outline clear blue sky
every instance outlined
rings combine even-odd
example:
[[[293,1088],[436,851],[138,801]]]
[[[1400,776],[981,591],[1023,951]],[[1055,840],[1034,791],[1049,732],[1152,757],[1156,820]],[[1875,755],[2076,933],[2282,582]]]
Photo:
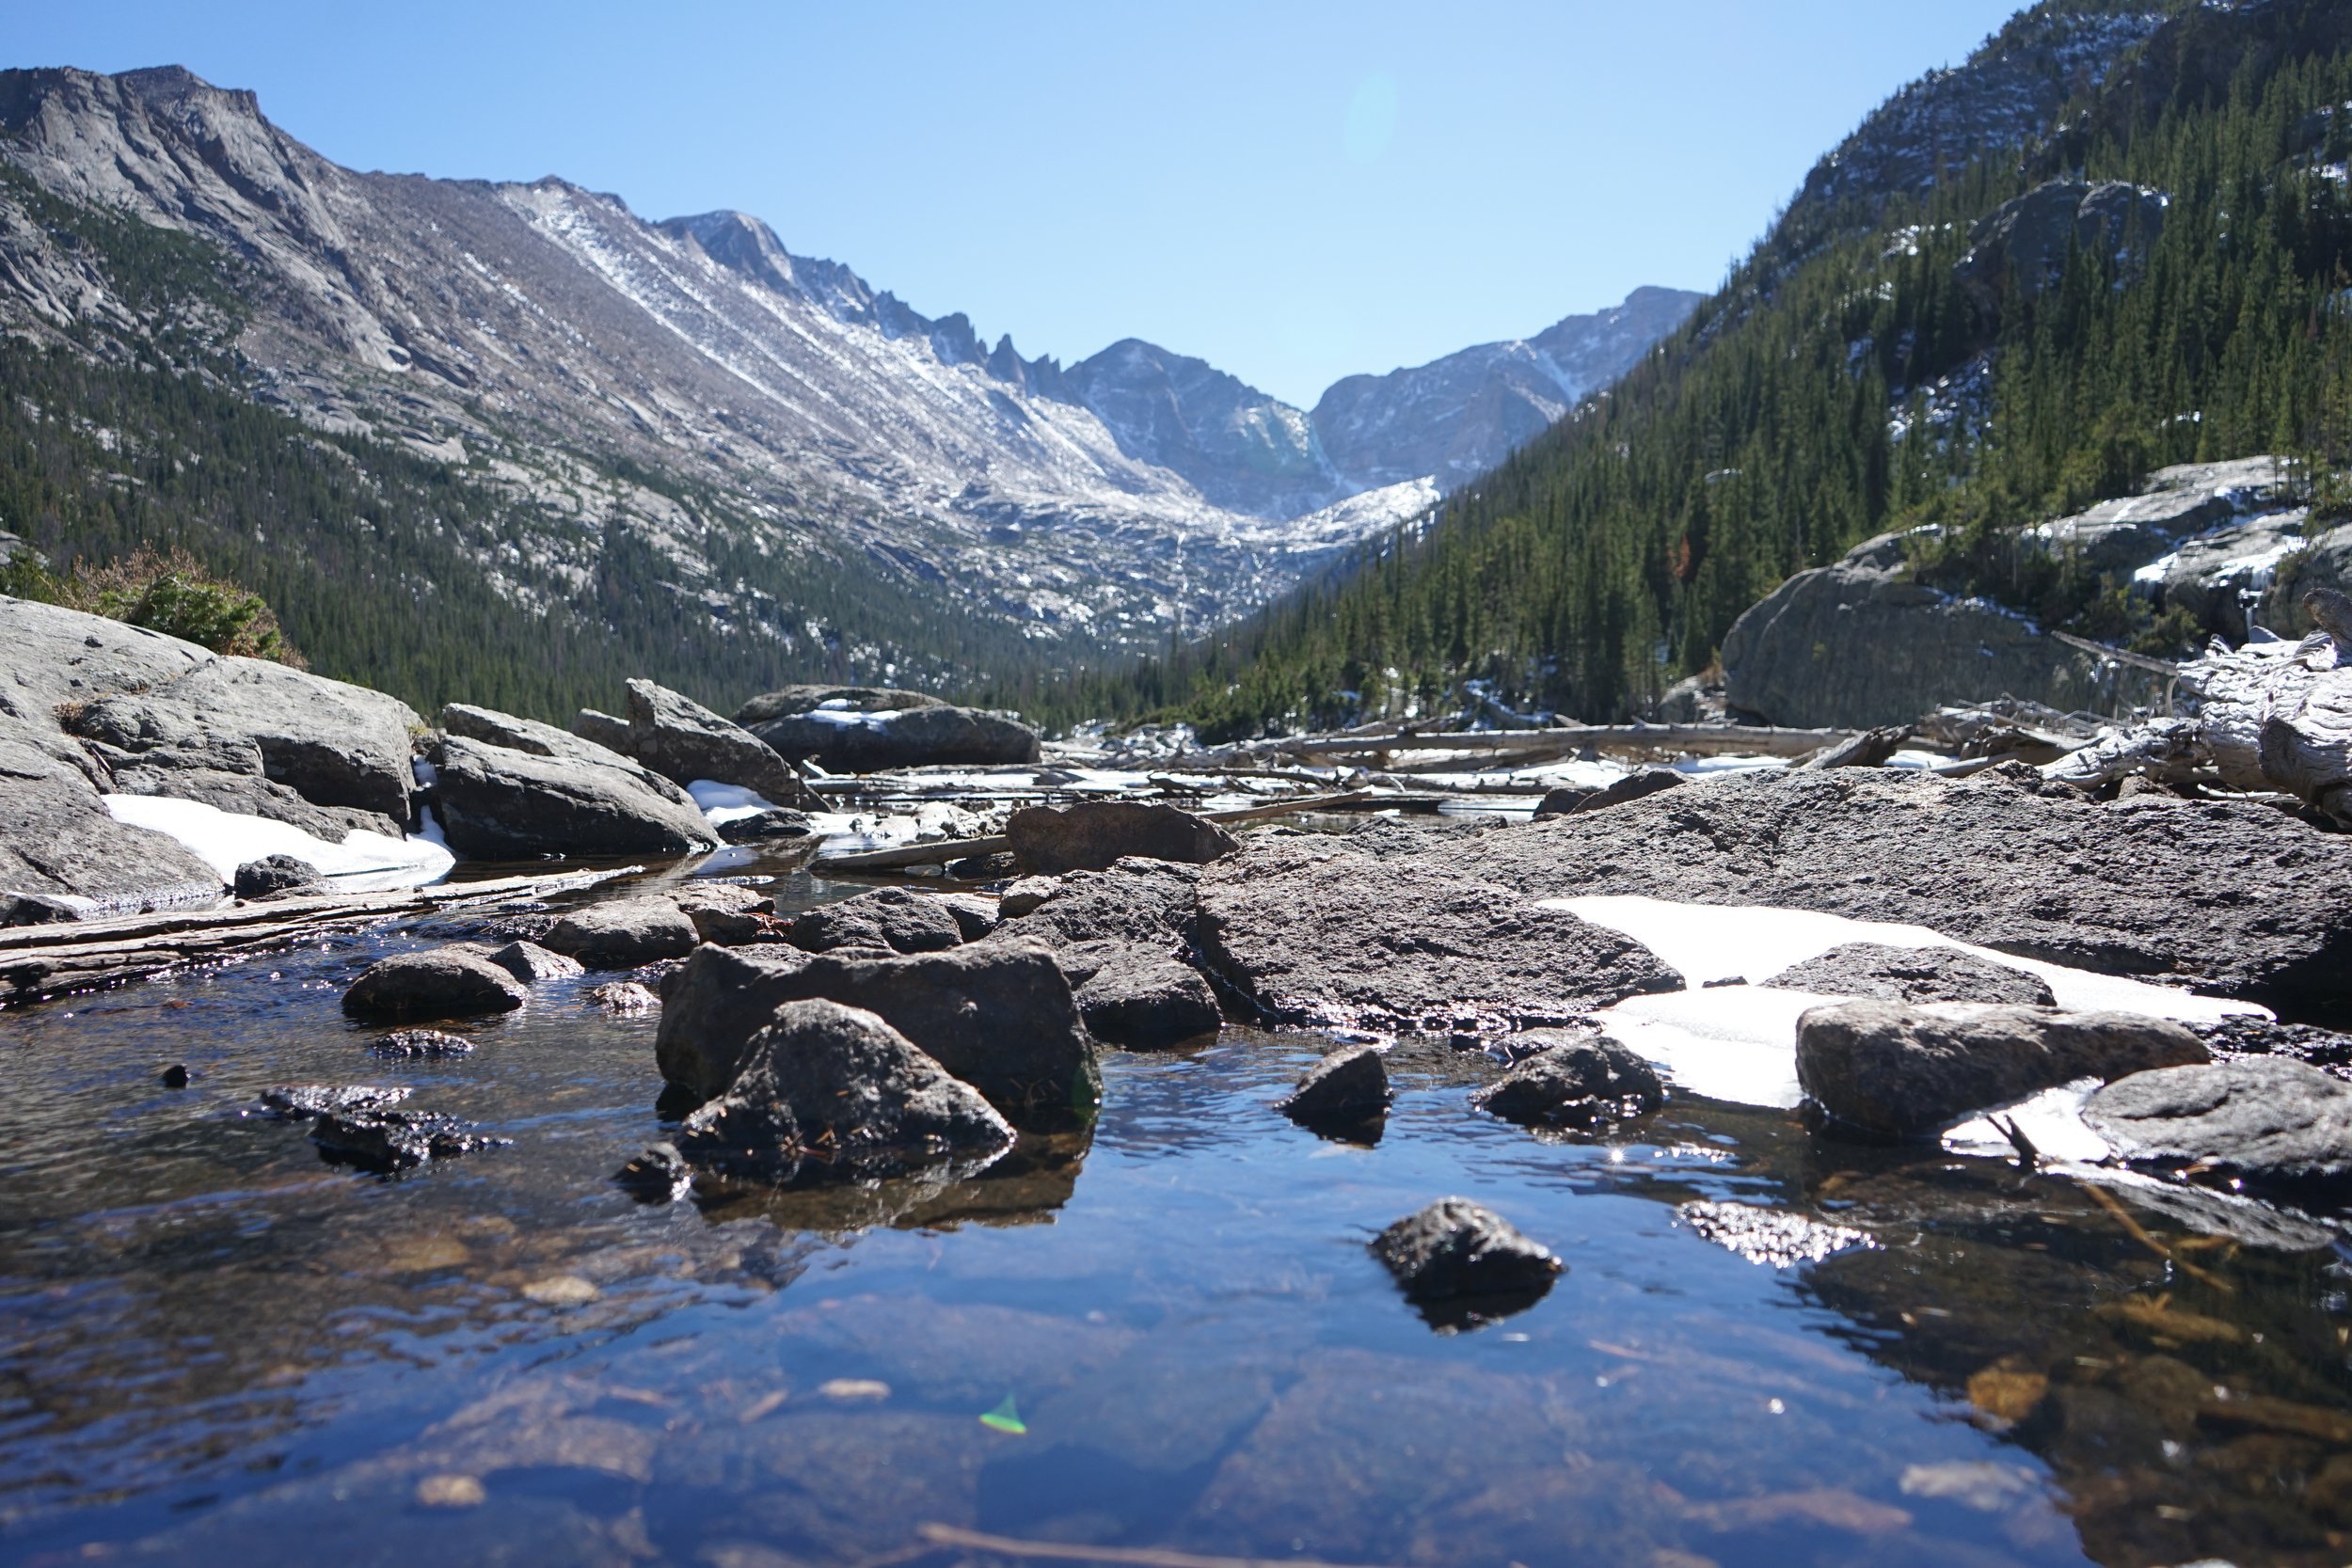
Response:
[[[1407,365],[1611,304],[1643,282],[1710,289],[1793,192],[1813,162],[1903,81],[1963,57],[2013,8],[2012,0],[1421,0],[804,4],[707,3],[398,4],[15,0],[0,38],[0,63],[116,69],[180,62],[218,85],[253,88],[275,121],[337,161],[358,167],[511,180],[558,173],[659,217],[733,206],[767,218],[794,251],[841,260],[930,315],[963,309],[983,333],[1072,360],[1130,335],[1196,355],[1302,405],[1340,374]]]

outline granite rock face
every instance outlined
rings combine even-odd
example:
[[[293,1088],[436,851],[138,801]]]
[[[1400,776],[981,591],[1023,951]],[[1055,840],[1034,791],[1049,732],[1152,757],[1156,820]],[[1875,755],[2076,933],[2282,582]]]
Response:
[[[548,854],[585,856],[682,855],[716,847],[717,835],[683,793],[663,780],[657,788],[637,766],[614,757],[612,764],[580,755],[548,755],[477,741],[453,733],[435,750],[435,803],[449,847],[462,854],[485,859],[520,858]]]
[[[215,899],[223,890],[219,873],[170,837],[119,822],[108,813],[93,776],[99,768],[68,738],[40,724],[0,715],[0,895],[12,895],[10,920],[30,923],[40,910],[93,914]]]
[[[584,709],[574,723],[576,732],[626,755],[681,786],[707,780],[751,789],[776,806],[813,806],[817,801],[800,776],[770,747],[748,731],[677,692],[648,680],[633,679],[628,683],[626,720]]]

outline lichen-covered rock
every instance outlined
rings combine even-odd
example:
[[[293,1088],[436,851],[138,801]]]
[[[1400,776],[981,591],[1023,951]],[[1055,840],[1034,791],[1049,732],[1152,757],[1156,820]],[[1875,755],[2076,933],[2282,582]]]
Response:
[[[479,954],[456,947],[390,956],[368,968],[345,991],[342,1003],[344,1012],[361,1019],[421,1019],[474,1016],[513,1010],[528,1000],[526,987],[510,973]]]
[[[1447,1197],[1391,1225],[1372,1243],[1372,1250],[1414,1302],[1438,1303],[1471,1298],[1502,1298],[1518,1307],[1549,1291],[1563,1266],[1549,1251],[1523,1235],[1495,1212],[1462,1197]]]
[[[1332,1053],[1307,1072],[1277,1108],[1293,1120],[1311,1129],[1359,1129],[1382,1119],[1392,1097],[1381,1052],[1370,1046],[1359,1046]]]
[[[1473,1095],[1472,1103],[1495,1116],[1520,1125],[1581,1129],[1655,1112],[1665,1099],[1659,1076],[1650,1064],[1616,1040],[1569,1037],[1518,1064],[1502,1079]]]
[[[1034,806],[1012,813],[1006,831],[1014,857],[1025,875],[1059,876],[1077,871],[1103,871],[1128,857],[1200,865],[1231,853],[1239,844],[1228,832],[1194,815],[1166,804],[1104,800],[1081,802],[1067,806]]]
[[[1965,1116],[2084,1078],[2112,1080],[2149,1069],[2206,1062],[2209,1053],[2195,1035],[2180,1024],[2137,1015],[1962,1004],[1917,1006],[1866,1000],[1810,1009],[1798,1022],[1798,1082],[1833,1126],[1889,1140],[1929,1136]]]
[[[2177,1168],[2193,1165],[2218,1176],[2277,1186],[2328,1188],[2340,1197],[2352,1184],[2352,1085],[2301,1063],[2273,1056],[2143,1071],[2109,1084],[2092,1095],[2083,1110],[2084,1119],[2126,1160]]]
[[[668,958],[681,958],[693,952],[699,940],[693,921],[670,899],[656,895],[645,895],[596,904],[564,915],[542,939],[542,944],[592,969],[628,969]]]
[[[2047,983],[2030,973],[1992,962],[1957,948],[1936,946],[1905,948],[1871,943],[1850,943],[1831,950],[1760,982],[1764,986],[1827,995],[1912,1003],[1963,1002],[2035,1006],[2054,1006],[2056,999]]]

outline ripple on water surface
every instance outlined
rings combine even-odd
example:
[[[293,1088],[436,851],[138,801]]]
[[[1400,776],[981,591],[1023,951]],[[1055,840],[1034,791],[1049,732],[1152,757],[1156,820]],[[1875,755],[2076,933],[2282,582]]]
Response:
[[[983,1559],[959,1533],[1342,1563],[1693,1564],[2343,1562],[2352,1491],[2344,1283],[2324,1230],[2233,1240],[2228,1206],[2104,1193],[1987,1162],[1815,1145],[1784,1115],[1682,1099],[1609,1141],[1541,1139],[1470,1108],[1484,1058],[1403,1046],[1391,1057],[1400,1098],[1375,1141],[1319,1139],[1272,1108],[1325,1040],[1237,1031],[1195,1055],[1108,1057],[1104,1115],[1091,1134],[1031,1141],[983,1178],[641,1207],[607,1178],[659,1136],[651,1017],[613,1017],[584,1001],[588,980],[541,986],[522,1011],[467,1030],[477,1049],[451,1060],[383,1061],[338,1010],[340,986],[404,937],[376,935],[0,1018],[0,1559],[25,1560],[769,1564]],[[1363,1243],[1396,1216],[1457,1192],[1489,1205],[1564,1259],[1568,1271],[1534,1307],[1467,1332],[1438,1334],[1400,1298]],[[386,1181],[324,1164],[300,1126],[241,1115],[262,1087],[294,1081],[406,1085],[415,1106],[475,1119],[514,1145]],[[158,1084],[170,1062],[195,1072],[185,1090]]]

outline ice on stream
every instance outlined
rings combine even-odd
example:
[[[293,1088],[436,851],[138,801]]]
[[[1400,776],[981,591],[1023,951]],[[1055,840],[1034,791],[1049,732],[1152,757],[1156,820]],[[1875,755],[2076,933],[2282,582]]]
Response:
[[[312,865],[341,892],[380,892],[424,886],[443,879],[455,862],[437,832],[399,839],[362,830],[349,832],[340,845],[327,843],[288,824],[246,815],[227,813],[201,802],[161,797],[109,794],[103,799],[117,821],[167,834],[215,869],[225,884],[232,881],[238,866],[276,854],[288,855]]]

